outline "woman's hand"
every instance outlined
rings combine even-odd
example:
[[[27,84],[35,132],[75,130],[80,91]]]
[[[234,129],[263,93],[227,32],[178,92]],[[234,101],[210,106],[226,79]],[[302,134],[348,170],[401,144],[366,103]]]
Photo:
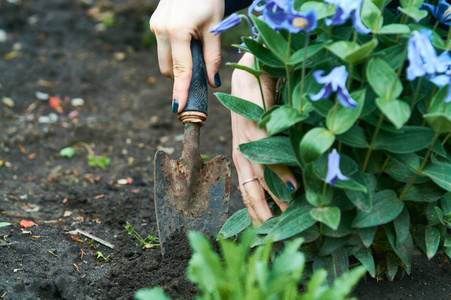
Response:
[[[202,40],[204,57],[206,65],[208,81],[212,87],[217,87],[221,85],[218,73],[221,61],[220,52],[220,35],[214,36],[214,34],[209,32],[211,28],[220,22],[224,15],[224,0],[161,0],[157,8],[153,14],[149,22],[151,30],[156,36],[157,40],[159,64],[161,73],[166,76],[174,79],[173,98],[173,112],[178,112],[182,111],[186,104],[192,73],[192,60],[190,48],[191,38]]]
[[[248,160],[237,150],[239,144],[257,140],[267,137],[266,130],[258,129],[256,122],[247,119],[233,112],[231,112],[233,140],[233,159],[237,170],[240,187],[244,203],[254,224],[265,221],[270,218],[272,214],[265,197],[264,189],[270,193],[266,185],[263,177],[264,165],[259,164]],[[258,82],[254,76],[244,71],[236,69],[233,74],[232,79],[232,95],[245,99],[263,107],[261,94]],[[276,173],[287,186],[287,189],[291,191],[297,189],[297,183],[294,176],[287,166],[283,165],[267,165],[271,170]],[[274,105],[275,83],[275,79],[265,73],[260,77],[267,109]],[[246,53],[238,64],[252,67],[255,58],[250,54]],[[289,204],[281,202],[273,195],[271,195],[283,212]]]

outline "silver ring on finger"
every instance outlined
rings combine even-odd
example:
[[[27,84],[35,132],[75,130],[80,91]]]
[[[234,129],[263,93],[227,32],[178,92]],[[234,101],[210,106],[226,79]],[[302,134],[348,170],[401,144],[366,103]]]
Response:
[[[246,183],[247,183],[251,182],[255,180],[258,180],[258,177],[254,177],[254,178],[249,179],[242,182],[243,187]]]

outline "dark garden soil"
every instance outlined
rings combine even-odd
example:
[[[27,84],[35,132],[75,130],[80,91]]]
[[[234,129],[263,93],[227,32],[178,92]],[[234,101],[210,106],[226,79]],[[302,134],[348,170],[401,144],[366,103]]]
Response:
[[[11,226],[0,228],[0,299],[132,299],[134,291],[140,288],[161,285],[172,298],[192,299],[196,293],[195,287],[185,279],[185,270],[191,254],[186,238],[174,236],[167,255],[162,257],[159,249],[141,249],[124,228],[126,220],[142,235],[157,234],[153,198],[153,156],[157,149],[164,148],[176,158],[181,154],[183,128],[171,111],[171,94],[172,82],[159,74],[155,46],[143,47],[142,38],[155,1],[30,0],[0,1],[0,28],[7,32],[7,39],[0,42],[0,169],[0,222],[11,222]],[[415,259],[412,274],[394,282],[369,280],[361,282],[355,294],[361,299],[451,299],[451,267],[442,254],[431,260]],[[211,96],[209,110],[210,118],[202,130],[201,153],[212,156],[231,153],[231,136],[228,111]],[[59,151],[78,142],[89,144],[96,154],[109,157],[112,163],[105,169],[87,166],[86,149],[80,148],[72,159],[61,157]],[[96,242],[89,244],[90,238],[68,232],[80,229],[115,245],[112,249]],[[236,178],[233,177],[232,212],[241,207]],[[222,72],[223,87],[219,91],[229,92],[231,69],[224,66]],[[235,50],[225,50],[224,61],[235,61],[239,58]],[[37,92],[60,98],[59,106],[52,105]],[[19,222],[24,219],[34,221],[38,226],[21,229]],[[73,98],[83,98],[82,106],[72,106]],[[96,260],[96,252],[101,252],[108,260]],[[101,24],[109,24],[113,19],[116,23],[110,27]]]

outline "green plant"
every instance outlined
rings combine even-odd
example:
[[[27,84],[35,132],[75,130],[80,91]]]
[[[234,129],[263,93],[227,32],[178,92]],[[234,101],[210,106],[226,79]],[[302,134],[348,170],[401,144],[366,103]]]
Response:
[[[238,150],[250,160],[264,165],[283,164],[290,166],[297,177],[301,187],[292,194],[280,179],[267,167],[264,171],[264,178],[269,189],[281,201],[291,203],[287,210],[264,223],[259,229],[253,245],[259,245],[272,238],[276,243],[304,236],[305,242],[301,248],[313,270],[325,268],[332,277],[349,269],[349,257],[358,260],[373,276],[385,274],[392,281],[399,269],[409,273],[414,249],[421,249],[430,260],[440,248],[451,257],[451,107],[451,57],[448,51],[451,47],[451,27],[440,13],[428,14],[433,1],[402,1],[389,7],[390,1],[355,0],[349,8],[344,1],[312,1],[286,1],[287,7],[294,4],[294,11],[282,6],[275,10],[283,2],[258,0],[261,16],[240,16],[252,23],[258,36],[243,37],[243,44],[234,46],[255,56],[255,64],[251,67],[229,64],[259,78],[264,71],[278,78],[278,103],[269,108],[223,93],[215,93],[219,100],[231,110],[255,122],[269,134],[267,138],[239,145]],[[252,224],[244,209],[233,215],[220,232],[226,238],[234,236]],[[213,29],[219,33],[241,18],[233,16]],[[351,10],[353,21],[339,23],[339,17],[351,16],[340,12]]]
[[[109,157],[105,156],[100,156],[96,155],[92,148],[89,144],[82,142],[78,142],[72,146],[61,149],[59,153],[60,155],[61,156],[69,158],[73,158],[74,157],[76,153],[76,149],[80,147],[85,148],[88,153],[87,158],[88,162],[88,166],[97,166],[101,168],[103,168],[107,167],[111,163],[111,159]]]
[[[94,254],[96,254],[96,259],[100,261],[101,260],[105,260],[105,261],[109,259],[110,255],[109,254],[106,258],[100,251],[98,251]]]
[[[125,227],[129,234],[135,237],[140,242],[140,246],[148,249],[160,246],[159,242],[159,238],[156,237],[152,235],[148,235],[144,240],[141,235],[136,232],[133,228],[131,224],[127,221]]]
[[[278,255],[274,255],[272,240],[268,240],[261,246],[251,252],[250,245],[255,235],[254,230],[247,230],[241,237],[240,243],[220,238],[219,242],[221,257],[214,251],[208,239],[199,232],[189,232],[189,241],[194,252],[188,266],[187,275],[188,279],[196,284],[202,295],[195,299],[233,299],[237,300],[292,299],[307,300],[326,299],[346,299],[353,288],[366,271],[363,267],[357,268],[348,273],[344,273],[329,288],[325,282],[328,273],[324,270],[318,270],[309,281],[304,281],[303,275],[305,260],[304,255],[298,250],[303,241],[302,237],[288,243],[284,249]],[[169,299],[160,287],[137,291],[136,298],[140,300],[164,300]],[[299,291],[300,285],[304,283],[306,288],[304,292]],[[270,262],[273,253],[274,259]]]
[[[0,222],[0,227],[5,227],[11,225],[10,223],[6,222]]]

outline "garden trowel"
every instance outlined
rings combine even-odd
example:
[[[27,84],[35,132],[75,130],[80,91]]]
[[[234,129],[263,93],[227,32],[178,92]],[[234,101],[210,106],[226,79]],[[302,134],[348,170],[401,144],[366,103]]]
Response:
[[[154,191],[156,216],[163,256],[167,248],[167,242],[175,233],[190,230],[200,231],[209,236],[218,232],[228,217],[230,190],[231,166],[230,162],[225,156],[217,156],[207,162],[202,159],[199,150],[200,129],[207,116],[207,85],[205,63],[203,57],[202,42],[192,39],[191,48],[193,63],[192,77],[188,95],[188,101],[183,111],[177,117],[184,125],[184,145],[182,156],[177,160],[170,159],[167,154],[162,151],[158,151],[155,156],[155,182]]]

